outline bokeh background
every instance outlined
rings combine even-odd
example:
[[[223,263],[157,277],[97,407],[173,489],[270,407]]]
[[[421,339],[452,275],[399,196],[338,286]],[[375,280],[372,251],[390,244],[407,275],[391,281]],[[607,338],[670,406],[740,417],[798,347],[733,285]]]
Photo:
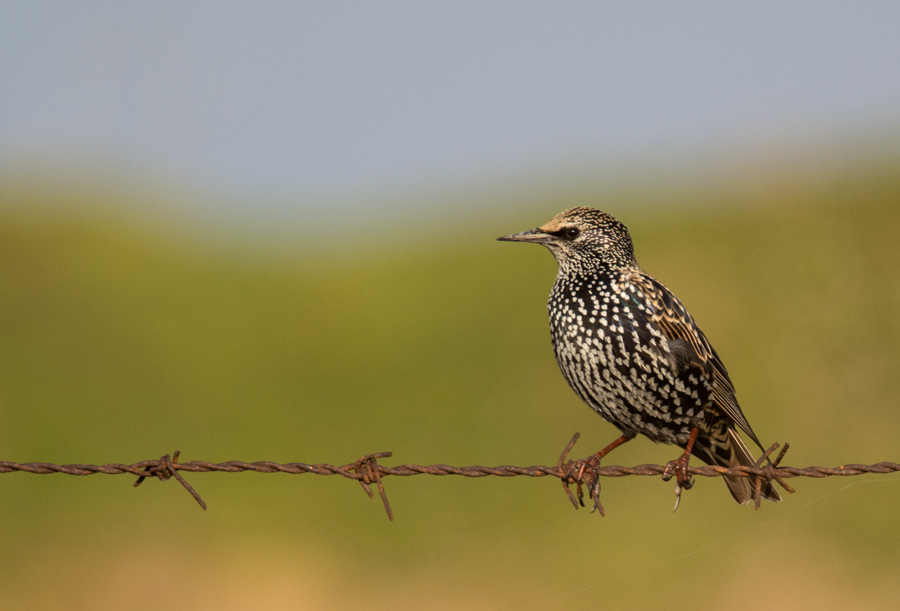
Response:
[[[609,211],[631,227],[640,263],[684,300],[726,361],[748,418],[764,443],[790,441],[787,463],[798,466],[900,461],[900,244],[900,7],[891,3],[566,3],[228,3],[4,2],[0,15],[0,459],[24,462],[135,462],[181,449],[183,459],[348,463],[369,452],[393,451],[386,464],[553,464],[573,432],[582,432],[574,453],[585,457],[617,435],[568,390],[552,357],[544,303],[556,270],[551,255],[538,247],[496,243],[497,236],[534,227],[568,206],[589,205]],[[672,514],[673,485],[644,477],[604,481],[605,518],[572,509],[556,480],[413,477],[385,480],[396,522],[350,480],[312,476],[196,474],[188,477],[210,506],[204,513],[175,482],[149,481],[135,491],[125,477],[16,474],[0,476],[0,601],[9,609],[485,609],[653,608],[890,609],[900,596],[900,483],[897,476],[793,480],[797,493],[759,510],[734,505],[721,482],[701,480]],[[665,463],[678,452],[640,439],[614,452],[609,464]]]

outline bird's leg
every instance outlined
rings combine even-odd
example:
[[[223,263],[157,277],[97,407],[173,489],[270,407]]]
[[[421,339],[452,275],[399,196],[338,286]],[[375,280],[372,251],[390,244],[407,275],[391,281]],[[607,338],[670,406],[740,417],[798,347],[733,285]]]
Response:
[[[594,471],[599,465],[601,459],[617,447],[623,444],[633,438],[626,435],[622,435],[607,446],[598,452],[586,459],[581,460],[574,463],[579,467],[577,474],[574,478],[576,485],[578,502],[584,507],[582,485],[585,471],[591,471],[591,478],[588,485],[595,507],[603,516],[605,513],[599,501],[599,497],[600,487],[599,478]]]
[[[693,485],[693,481],[688,472],[688,466],[692,448],[696,440],[699,430],[697,426],[692,428],[689,439],[685,447],[685,451],[679,458],[668,463],[663,473],[662,477],[664,481],[670,480],[674,474],[676,478],[676,502],[673,511],[677,511],[680,502],[681,494],[683,489],[690,489]]]
[[[578,479],[581,479],[587,467],[595,468],[599,465],[600,461],[605,455],[609,454],[612,450],[630,440],[626,435],[622,435],[607,446],[590,457],[581,461],[581,467],[578,474]]]

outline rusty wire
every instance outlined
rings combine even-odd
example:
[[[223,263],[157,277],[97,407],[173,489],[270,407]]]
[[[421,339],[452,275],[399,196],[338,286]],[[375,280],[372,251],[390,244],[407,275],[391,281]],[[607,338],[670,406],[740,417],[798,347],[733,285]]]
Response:
[[[153,460],[146,460],[130,464],[110,463],[102,465],[0,462],[0,473],[21,472],[40,474],[58,473],[83,476],[97,474],[117,475],[128,474],[139,477],[133,486],[139,486],[148,476],[164,480],[174,477],[193,497],[205,511],[207,504],[179,472],[243,472],[338,475],[358,481],[371,499],[375,497],[369,485],[376,485],[389,519],[394,517],[387,498],[382,478],[388,476],[437,475],[456,475],[466,477],[513,477],[517,476],[538,477],[549,476],[559,478],[576,509],[581,501],[581,483],[588,483],[595,509],[603,515],[603,509],[599,502],[599,477],[648,476],[665,476],[666,465],[645,464],[633,467],[596,465],[587,460],[565,460],[580,435],[576,433],[563,452],[555,466],[536,466],[524,467],[504,465],[495,467],[477,466],[457,467],[439,464],[425,466],[409,464],[387,467],[378,463],[379,459],[391,457],[391,452],[368,454],[354,462],[339,466],[325,463],[318,464],[232,461],[217,463],[201,461],[178,462],[179,452]],[[778,466],[790,445],[785,445],[773,462],[769,457],[780,445],[774,443],[752,467],[690,466],[688,475],[704,477],[746,477],[757,476],[754,499],[756,509],[760,504],[761,481],[775,481],[791,494],[794,490],[783,480],[799,477],[851,476],[865,474],[885,474],[900,471],[900,463],[882,462],[872,465],[850,464],[834,467],[784,467]],[[568,487],[573,483],[578,484],[578,498]]]

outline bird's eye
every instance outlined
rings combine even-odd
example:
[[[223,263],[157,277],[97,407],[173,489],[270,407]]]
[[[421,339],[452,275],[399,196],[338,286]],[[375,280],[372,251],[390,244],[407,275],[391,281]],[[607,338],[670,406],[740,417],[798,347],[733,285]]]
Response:
[[[580,234],[580,230],[576,227],[569,227],[564,230],[564,235],[567,239],[572,240],[576,239]]]

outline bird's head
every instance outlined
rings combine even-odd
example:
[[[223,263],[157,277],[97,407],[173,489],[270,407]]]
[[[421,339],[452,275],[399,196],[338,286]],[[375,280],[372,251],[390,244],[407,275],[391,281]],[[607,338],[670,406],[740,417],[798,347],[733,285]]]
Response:
[[[562,271],[592,271],[604,268],[613,270],[637,267],[630,235],[626,227],[614,217],[602,211],[585,207],[578,207],[562,212],[543,225],[534,229],[497,238],[502,241],[532,242],[546,246],[554,255]]]

